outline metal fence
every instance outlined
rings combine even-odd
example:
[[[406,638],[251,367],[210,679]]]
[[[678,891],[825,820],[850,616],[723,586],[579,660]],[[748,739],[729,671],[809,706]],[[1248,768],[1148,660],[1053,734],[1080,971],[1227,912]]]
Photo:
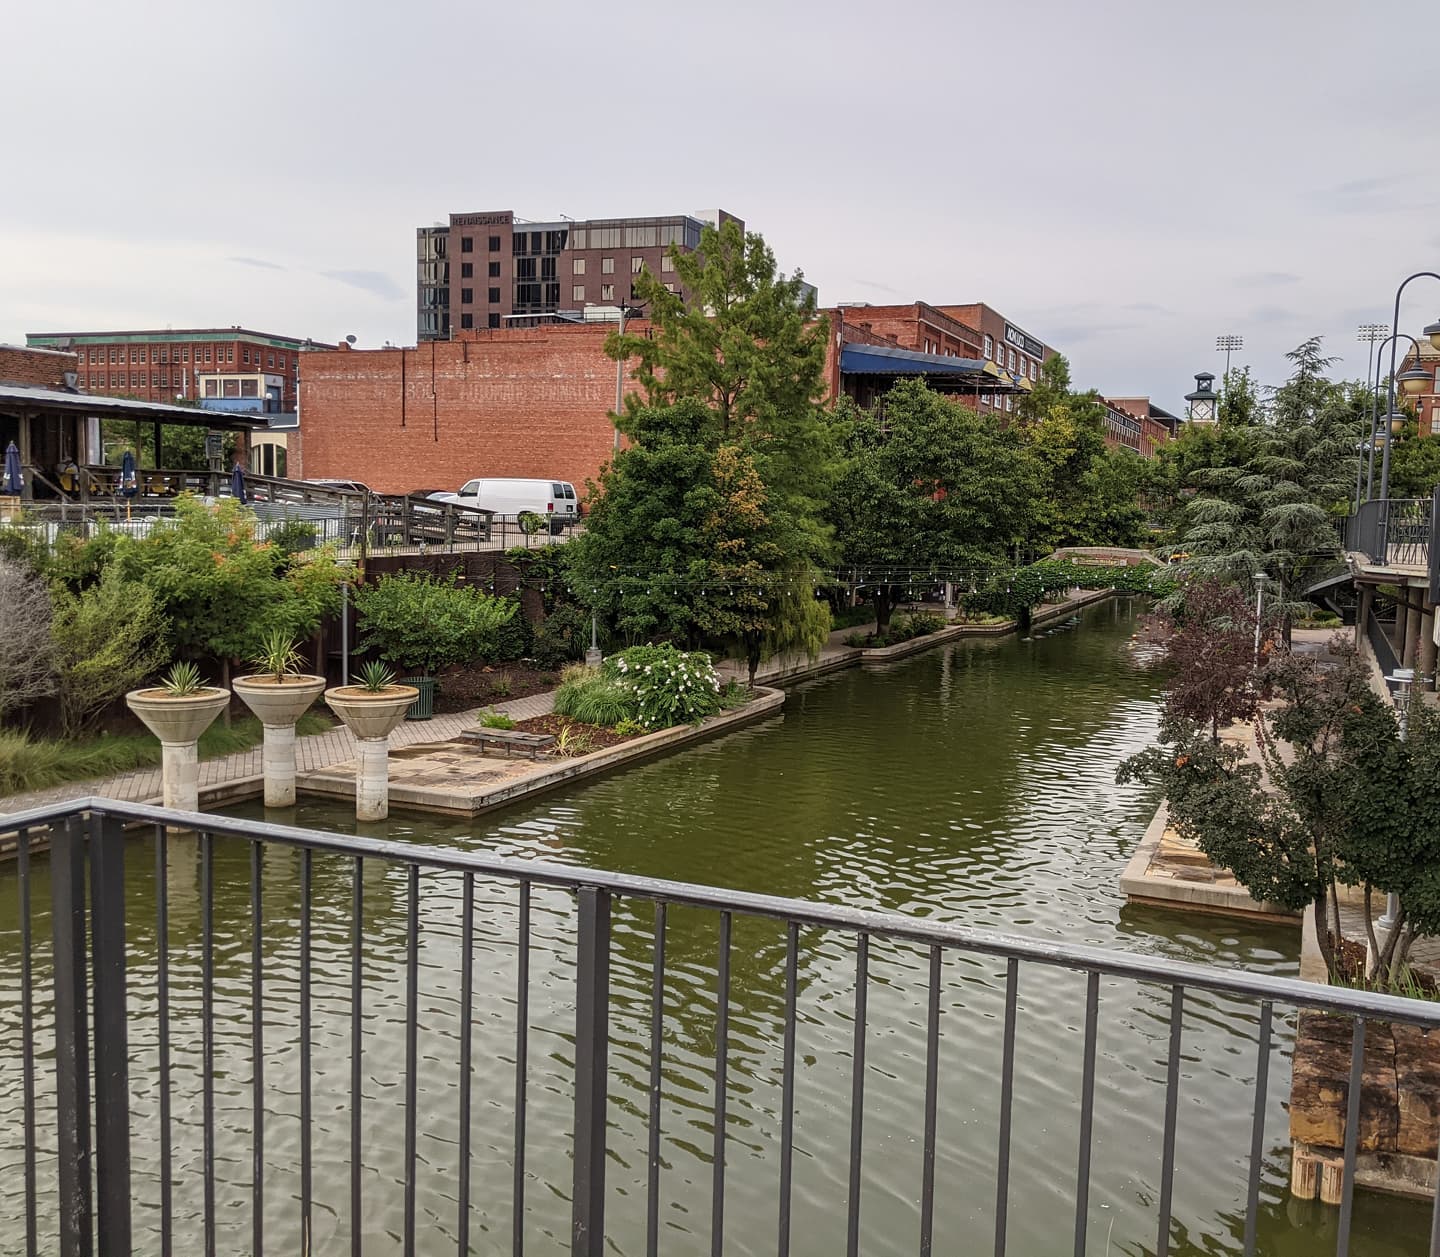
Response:
[[[1431,498],[1418,499],[1375,499],[1361,504],[1357,512],[1348,518],[1346,532],[1346,549],[1361,553],[1375,563],[1390,565],[1428,567],[1432,526],[1433,502]]]
[[[445,1251],[523,1251],[526,1192],[570,1197],[569,1235],[549,1237],[575,1255],[671,1251],[660,1209],[662,1080],[667,1076],[667,913],[699,913],[714,924],[714,966],[685,964],[688,979],[715,992],[710,1095],[692,1101],[708,1111],[711,1253],[725,1246],[728,1159],[742,1150],[742,1132],[727,1124],[728,1069],[742,1060],[747,1043],[731,1039],[731,970],[746,959],[733,937],[737,923],[756,917],[783,934],[782,1071],[771,1232],[776,1254],[790,1254],[795,1157],[798,977],[819,948],[840,949],[852,965],[848,1081],[833,1098],[839,1108],[848,1092],[849,1148],[833,1147],[827,1183],[850,1257],[860,1252],[867,1051],[889,1027],[870,1023],[869,1005],[890,983],[870,970],[872,947],[902,944],[918,954],[925,1049],[911,1060],[923,1106],[914,1134],[923,1151],[912,1198],[921,1255],[936,1249],[937,1126],[957,1117],[937,1105],[941,1042],[967,1033],[964,1022],[941,1024],[942,972],[980,960],[1003,969],[1003,1055],[998,1075],[971,1101],[1000,1115],[993,1161],[994,1236],[966,1235],[962,1251],[1006,1251],[1010,1209],[1017,994],[1040,970],[1084,975],[1078,1143],[1066,1150],[1075,1255],[1087,1252],[1101,979],[1157,985],[1169,1010],[1163,1133],[1153,1214],[1156,1254],[1170,1252],[1187,999],[1219,994],[1252,1006],[1257,1045],[1242,1251],[1254,1253],[1273,1021],[1291,1007],[1323,1010],[1353,1023],[1337,1253],[1349,1251],[1366,1019],[1440,1028],[1440,1005],[816,903],[97,800],[7,817],[18,842],[19,1003],[24,1102],[21,1124],[0,1136],[0,1163],[18,1165],[24,1181],[24,1235],[10,1251],[78,1255],[184,1251],[312,1252],[317,1077],[348,1086],[348,1099],[327,1101],[326,1116],[348,1123],[348,1146],[324,1164],[349,1176],[350,1252],[434,1252],[440,1205],[417,1207],[418,1135],[439,1123],[455,1154],[455,1180],[444,1198]],[[612,910],[623,903],[628,917],[654,920],[644,937],[648,975],[648,1093],[644,1143],[617,1147],[608,1081],[617,1028],[611,986],[615,949],[636,947],[633,931],[612,925]],[[384,1081],[398,1099],[404,1205],[393,1234],[365,1232],[366,1155],[392,1135],[365,1094],[367,1038],[362,1009],[403,1025],[403,1059]],[[445,888],[460,894],[460,962],[448,975],[459,1032],[454,1060],[419,1042],[421,901]],[[574,957],[568,993],[573,1027],[534,1043],[531,964],[541,932],[531,895],[573,900],[574,912],[544,921],[545,937],[561,921]],[[537,1183],[526,1165],[526,1119],[536,1101],[527,1065],[537,1054],[571,1072],[569,1121],[549,1132],[570,1149],[570,1184]],[[513,1232],[481,1235],[471,1185],[476,1120],[483,1131],[509,1121]],[[477,1007],[476,936],[494,925],[482,908],[498,893],[517,904],[512,995]],[[644,1164],[645,1239],[622,1248],[607,1238],[607,1167]],[[506,1018],[515,1065],[509,1094],[473,1094],[472,1030],[479,1019]],[[364,887],[375,868],[399,871],[391,886],[405,925],[379,988]],[[202,1144],[197,1153],[177,1151],[176,1059],[194,1060]],[[457,1078],[458,1109],[422,1109],[419,1080],[440,1071]],[[275,928],[298,930],[298,960],[292,969],[268,961],[262,943]],[[314,989],[320,942],[350,953],[337,982]],[[271,1016],[273,992],[298,982],[298,1026],[283,1030]],[[172,855],[181,840],[198,846],[198,884],[178,884]],[[317,1017],[347,1020],[348,1045],[316,1052]],[[278,855],[298,869],[298,892],[282,897],[265,872]],[[279,1046],[298,1054],[293,1089],[266,1073]],[[280,1188],[267,1160],[278,1151],[298,1156],[298,1182]],[[142,1087],[130,1071],[142,1048],[159,1056],[154,1087]],[[315,914],[348,904],[348,926],[318,937]],[[244,945],[217,920],[217,890],[244,923]],[[154,866],[135,868],[134,824],[154,839]],[[217,1113],[216,1078],[249,1091],[249,1119],[234,1095]],[[48,838],[48,949],[37,838]],[[154,943],[154,967],[132,960],[138,939]],[[198,1243],[175,1245],[181,1220],[200,1231]],[[171,983],[177,971],[198,980],[198,992]],[[216,1058],[218,1035],[239,1057]]]

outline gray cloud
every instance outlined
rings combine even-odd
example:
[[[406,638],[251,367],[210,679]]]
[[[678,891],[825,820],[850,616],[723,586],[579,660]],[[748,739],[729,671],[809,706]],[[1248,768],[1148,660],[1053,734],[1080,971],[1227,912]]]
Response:
[[[1296,273],[1285,271],[1260,271],[1239,276],[1233,281],[1236,287],[1256,288],[1284,286],[1300,282],[1302,277]]]
[[[277,271],[284,271],[289,269],[282,265],[262,259],[243,256],[230,256],[227,261],[254,268]]]
[[[405,296],[406,292],[392,277],[381,272],[365,270],[340,270],[320,272],[323,277],[372,294],[386,300],[399,300]]]
[[[1276,324],[1294,322],[1300,317],[1296,311],[1273,305],[1263,305],[1253,308],[1248,316],[1250,321],[1265,324]]]

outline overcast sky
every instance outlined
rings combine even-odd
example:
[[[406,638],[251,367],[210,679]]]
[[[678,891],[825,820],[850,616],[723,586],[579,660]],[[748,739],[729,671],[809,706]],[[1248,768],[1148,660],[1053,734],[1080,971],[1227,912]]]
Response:
[[[530,219],[730,210],[765,235],[785,269],[800,267],[826,303],[984,300],[1071,358],[1077,383],[1178,408],[1195,371],[1222,368],[1214,337],[1243,334],[1246,360],[1268,384],[1284,377],[1284,351],[1317,332],[1355,378],[1366,370],[1356,324],[1388,321],[1396,283],[1415,269],[1440,270],[1440,109],[1433,58],[1440,41],[1440,7],[1429,0],[1215,0],[1185,6],[1148,0],[730,2],[490,3],[196,3],[78,0],[7,8],[0,93],[0,340],[23,343],[25,332],[228,325],[330,340],[353,332],[362,347],[415,341],[414,228],[454,212],[509,208]],[[1400,325],[1413,333],[1440,315],[1440,280],[1411,284]]]

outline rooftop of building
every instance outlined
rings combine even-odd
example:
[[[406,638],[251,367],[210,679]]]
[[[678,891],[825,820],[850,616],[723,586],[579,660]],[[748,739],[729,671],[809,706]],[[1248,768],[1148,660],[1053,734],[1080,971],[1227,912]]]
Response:
[[[299,349],[310,347],[323,349],[334,348],[333,344],[319,342],[311,339],[257,331],[236,325],[222,328],[176,328],[105,331],[75,331],[40,333],[27,333],[27,348],[64,348],[63,342],[104,343],[135,343],[186,341],[198,339],[219,340],[249,340],[279,347]]]

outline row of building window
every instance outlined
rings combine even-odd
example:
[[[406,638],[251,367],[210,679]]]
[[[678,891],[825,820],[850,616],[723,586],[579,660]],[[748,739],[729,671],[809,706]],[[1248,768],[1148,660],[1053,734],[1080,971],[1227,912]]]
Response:
[[[473,278],[474,272],[474,268],[473,263],[466,262],[461,264],[461,279]],[[491,278],[499,278],[501,273],[500,262],[490,262],[488,265],[488,276]]]
[[[474,328],[474,316],[469,312],[463,312],[460,317],[460,327],[467,330]],[[487,317],[487,326],[492,329],[498,329],[501,325],[501,316],[497,313],[490,313]],[[442,334],[449,334],[447,326]]]
[[[1002,409],[1008,412],[1012,412],[1014,407],[1014,394],[990,394],[980,394],[981,404],[991,406],[997,411]]]
[[[488,237],[488,252],[495,253],[501,251],[501,236],[492,235]],[[470,253],[474,252],[474,237],[468,236],[461,236],[461,253]]]
[[[117,365],[136,364],[180,362],[191,362],[191,346],[160,346],[150,348],[143,346],[129,348],[110,346],[108,350],[108,363]],[[235,346],[198,346],[194,347],[194,362],[235,362]],[[85,353],[84,361],[89,365],[103,365],[106,361],[107,349],[91,347]],[[265,356],[265,366],[272,370],[286,370],[285,353],[276,354],[272,352]],[[241,365],[252,365],[252,353],[248,347],[241,350]],[[262,353],[258,349],[253,352],[253,366],[262,366]],[[294,363],[298,369],[298,355]]]
[[[108,375],[101,373],[90,373],[85,378],[85,386],[91,390],[127,387],[127,375],[123,373],[113,373]],[[170,372],[165,372],[149,373],[149,388],[172,387]],[[146,372],[133,372],[128,374],[128,387],[133,389],[146,387]],[[179,388],[183,386],[185,373],[178,371],[174,374],[173,386]]]
[[[1034,381],[1038,380],[1038,362],[1022,354],[1018,355],[1015,349],[997,341],[987,334],[984,338],[984,356],[1010,372]]]

